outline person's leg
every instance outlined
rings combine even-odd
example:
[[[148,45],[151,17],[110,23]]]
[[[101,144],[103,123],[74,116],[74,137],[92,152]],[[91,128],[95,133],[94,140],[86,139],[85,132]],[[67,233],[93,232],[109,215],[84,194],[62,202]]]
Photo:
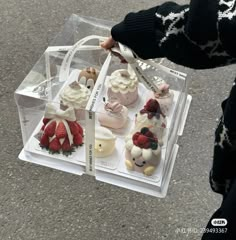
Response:
[[[221,206],[213,215],[209,221],[205,229],[205,233],[203,235],[202,240],[235,240],[236,238],[236,180],[234,180],[230,189],[227,195],[225,196]],[[225,226],[213,226],[212,221],[214,219],[223,219],[227,220],[227,225]]]
[[[231,91],[229,96],[222,104],[223,115],[222,116],[219,124],[215,132],[215,141],[213,161],[213,165],[209,175],[210,179],[210,184],[213,191],[219,193],[223,195],[223,199],[221,207],[215,212],[209,221],[206,227],[206,231],[203,235],[202,240],[236,240],[236,225],[235,221],[236,217],[236,180],[236,126],[236,78],[234,84]],[[227,227],[219,227],[213,226],[211,222],[215,218],[225,218],[228,222]]]
[[[214,149],[213,164],[212,169],[210,173],[210,183],[213,191],[223,194],[223,195],[228,193],[231,183],[231,179],[236,176],[236,90],[235,79],[234,84],[227,100],[222,103],[223,114],[220,120],[220,122],[215,132],[215,144]]]

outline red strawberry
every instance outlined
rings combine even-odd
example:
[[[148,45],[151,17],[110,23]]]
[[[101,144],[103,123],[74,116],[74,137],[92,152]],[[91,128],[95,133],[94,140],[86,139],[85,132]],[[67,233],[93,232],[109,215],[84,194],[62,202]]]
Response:
[[[45,125],[42,125],[41,130],[44,131],[45,127]]]
[[[149,141],[148,137],[147,137],[144,135],[140,135],[137,140],[138,140],[138,143],[143,144]]]
[[[45,134],[44,133],[40,140],[40,146],[44,147],[48,147],[49,145],[49,139],[47,135]]]
[[[80,125],[80,124],[76,122],[76,124],[78,128],[80,135],[83,136],[83,129]]]
[[[79,134],[78,134],[74,136],[73,141],[73,142],[75,146],[79,146],[83,144],[83,137]]]
[[[58,139],[63,138],[65,138],[67,136],[67,132],[63,122],[59,122],[59,123],[56,129],[55,134]]]
[[[83,136],[83,130],[81,126],[75,121],[74,122],[68,121],[67,121],[70,128],[71,134],[74,135],[81,134],[79,135]]]
[[[74,122],[70,121],[67,121],[68,124],[72,135],[74,135],[78,134],[79,130],[78,132],[78,128],[77,125],[75,121]]]
[[[45,126],[51,119],[45,118],[43,118],[43,122]]]
[[[134,141],[138,139],[138,137],[142,134],[139,132],[137,132],[133,135],[132,140]]]
[[[70,145],[68,137],[66,137],[62,145],[62,151],[64,152],[68,152],[72,150],[72,146]]]
[[[59,139],[55,138],[49,143],[49,149],[53,152],[59,152],[60,148],[61,150],[61,145],[59,141]]]
[[[146,136],[149,138],[154,138],[154,136],[152,132],[150,131],[149,131],[145,133],[145,137]]]
[[[48,125],[47,126],[44,131],[44,132],[47,136],[52,137],[55,133],[56,125],[56,121],[53,121]]]
[[[143,148],[146,149],[150,148],[151,144],[151,142],[147,142],[143,144]]]
[[[158,112],[158,111],[160,108],[160,106],[157,100],[155,99],[149,99],[149,100],[144,107],[147,111],[152,112]]]
[[[134,145],[138,146],[138,141],[137,140],[133,140]]]

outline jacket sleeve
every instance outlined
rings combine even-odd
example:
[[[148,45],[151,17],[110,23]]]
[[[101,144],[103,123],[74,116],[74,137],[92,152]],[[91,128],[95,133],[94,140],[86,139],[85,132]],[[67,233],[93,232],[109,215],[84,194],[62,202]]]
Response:
[[[129,13],[122,22],[114,26],[111,31],[112,37],[116,40],[128,46],[141,58],[145,59],[162,57],[166,57],[171,61],[184,66],[197,69],[203,69],[216,67],[231,64],[236,62],[236,44],[232,44],[236,42],[236,18],[234,13],[236,4],[234,0],[229,3],[222,0],[192,0],[189,5],[179,5],[173,2],[167,2],[159,6],[147,10],[143,10],[136,13]]]

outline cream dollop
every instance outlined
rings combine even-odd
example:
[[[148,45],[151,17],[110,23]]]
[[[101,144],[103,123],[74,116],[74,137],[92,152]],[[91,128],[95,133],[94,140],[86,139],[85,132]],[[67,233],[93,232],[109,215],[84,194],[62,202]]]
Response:
[[[131,155],[133,158],[137,158],[141,157],[146,161],[150,161],[154,159],[158,160],[158,158],[156,157],[160,156],[161,152],[161,150],[159,146],[156,150],[152,150],[151,148],[147,149],[143,149],[133,144],[133,143],[132,139],[126,139],[126,143],[125,146],[128,151],[130,151]]]
[[[117,93],[120,92],[123,94],[136,91],[138,84],[138,79],[134,72],[130,71],[132,70],[121,69],[113,72],[109,78],[108,82],[107,87],[111,89],[112,91]]]
[[[91,94],[91,92],[88,88],[83,85],[79,84],[78,87],[74,87],[76,86],[72,84],[73,85],[66,86],[60,95],[60,98],[64,105],[77,109],[86,107],[86,105],[88,101]]]

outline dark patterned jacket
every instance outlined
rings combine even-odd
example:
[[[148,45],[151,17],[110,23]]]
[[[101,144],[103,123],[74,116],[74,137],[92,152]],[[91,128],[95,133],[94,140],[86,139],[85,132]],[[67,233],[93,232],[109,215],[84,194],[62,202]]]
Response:
[[[218,67],[236,63],[236,0],[191,0],[190,4],[181,6],[173,2],[167,2],[159,6],[146,10],[135,13],[129,13],[122,22],[113,27],[111,33],[114,39],[126,45],[130,48],[141,58],[145,59],[161,57],[165,57],[174,63],[195,69],[205,69]],[[221,207],[215,212],[212,218],[226,218],[228,221],[228,232],[224,234],[205,233],[202,239],[214,239],[227,240],[236,239],[236,134],[236,78],[229,96],[222,104],[222,115],[220,123],[215,132],[215,140],[213,166],[210,175],[210,182],[212,189],[216,192],[221,193],[224,197]],[[210,220],[206,228],[213,228]]]
[[[192,0],[190,5],[181,6],[172,2],[167,2],[159,6],[146,10],[141,11],[137,13],[129,13],[121,23],[113,27],[111,32],[114,39],[128,46],[140,57],[144,59],[160,57],[165,57],[174,62],[191,68],[198,69],[214,68],[219,66],[231,64],[236,62],[236,4],[235,0]]]

